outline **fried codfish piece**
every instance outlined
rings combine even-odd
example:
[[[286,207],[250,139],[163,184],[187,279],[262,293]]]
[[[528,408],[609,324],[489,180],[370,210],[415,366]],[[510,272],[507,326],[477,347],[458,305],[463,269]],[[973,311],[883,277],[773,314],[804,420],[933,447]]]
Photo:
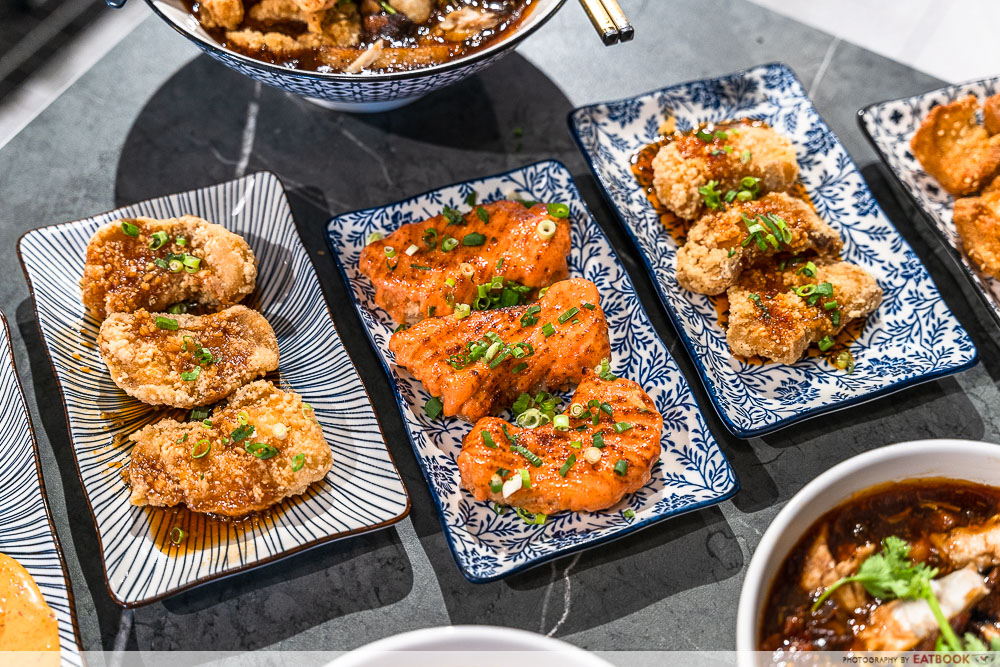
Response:
[[[532,429],[522,429],[498,418],[490,417],[479,420],[465,437],[458,461],[463,486],[479,501],[488,500],[521,508],[529,512],[549,514],[561,511],[598,511],[616,505],[623,496],[640,488],[649,480],[652,466],[660,458],[662,419],[652,400],[638,384],[626,379],[602,380],[590,372],[581,381],[571,401],[585,406],[593,399],[611,407],[612,417],[598,407],[581,419],[570,418],[570,431],[556,430],[551,423]],[[491,489],[490,481],[500,468],[509,471],[502,480],[521,476],[520,469],[528,470],[531,486],[512,484],[518,489],[508,493]],[[600,422],[595,426],[590,419],[593,411],[600,415]],[[581,425],[588,427],[583,432],[574,429]],[[524,456],[524,449],[537,459]],[[572,442],[580,442],[580,448],[573,447]],[[588,459],[592,446],[594,459]]]
[[[975,96],[970,95],[945,105],[935,106],[925,118],[911,140],[911,150],[924,169],[937,180],[951,194],[957,196],[972,194],[978,191],[1000,171],[1000,134],[990,137],[986,128],[978,123],[976,116],[979,104]]]
[[[953,220],[968,256],[983,273],[1000,280],[1000,188],[991,188],[989,192],[981,196],[960,198],[954,202]]]
[[[762,257],[788,251],[798,253],[807,250],[814,250],[821,255],[836,256],[842,248],[842,241],[838,233],[819,217],[806,202],[783,193],[768,193],[758,200],[745,202],[733,202],[723,211],[707,213],[699,218],[689,231],[685,245],[680,248],[677,255],[677,280],[683,288],[699,293],[713,295],[722,293],[736,282],[743,270]],[[765,231],[750,235],[750,229],[755,222]],[[772,243],[766,239],[766,234],[771,234],[776,240]]]
[[[772,258],[744,271],[738,283],[728,290],[729,314],[727,341],[734,355],[759,356],[790,365],[801,358],[810,344],[839,333],[848,322],[872,313],[882,300],[882,291],[872,276],[859,266],[847,262],[816,259],[812,266],[804,263],[788,265],[782,270]],[[820,294],[820,298],[809,304],[812,294]],[[803,297],[796,293],[792,288],[801,288]],[[824,294],[832,288],[832,294]]]
[[[217,28],[235,29],[244,19],[244,6],[242,0],[200,0],[198,4],[198,17],[202,25],[207,28]]]
[[[259,380],[236,390],[226,405],[211,417],[208,429],[199,421],[182,423],[169,418],[149,425],[130,436],[134,443],[127,475],[131,488],[130,502],[135,505],[168,506],[186,505],[192,511],[235,517],[266,509],[287,497],[299,495],[331,469],[333,460],[330,448],[312,412],[297,394],[280,390],[268,381]]]
[[[114,312],[132,312],[143,309],[153,312],[164,312],[172,305],[184,302],[196,302],[212,309],[219,309],[237,303],[253,291],[257,272],[255,255],[243,238],[221,226],[191,215],[179,218],[155,219],[142,217],[115,221],[98,229],[88,243],[84,273],[80,282],[83,302],[100,320]]]
[[[529,209],[519,202],[499,201],[478,206],[464,215],[452,210],[419,223],[405,224],[386,238],[372,242],[361,253],[359,269],[376,287],[375,302],[398,322],[415,323],[426,317],[452,314],[454,304],[472,304],[478,296],[478,285],[489,284],[495,275],[534,289],[544,287],[568,277],[567,257],[570,250],[570,222],[568,218],[556,218],[548,213],[546,204],[536,204]],[[555,229],[548,238],[538,230],[540,225]],[[406,251],[412,246],[419,248],[411,256]],[[387,258],[386,248],[391,248],[393,257]],[[449,279],[455,282],[453,287],[445,282]]]
[[[713,136],[711,141],[704,141],[694,134],[676,134],[671,142],[662,147],[652,161],[654,174],[653,187],[660,203],[682,219],[693,220],[703,211],[703,199],[699,189],[710,181],[717,181],[719,190],[724,193],[730,189],[739,189],[740,180],[745,177],[760,178],[760,186],[763,192],[785,191],[792,187],[798,177],[798,167],[792,141],[769,128],[746,123],[726,128]]]
[[[397,364],[408,369],[433,396],[441,398],[444,416],[458,416],[468,421],[475,421],[508,406],[522,393],[556,389],[579,381],[585,370],[594,367],[610,357],[608,327],[596,286],[588,280],[575,278],[555,283],[536,304],[473,312],[461,321],[450,316],[427,319],[408,329],[394,333],[389,343]]]
[[[128,394],[147,404],[187,408],[212,404],[224,398],[241,386],[277,368],[279,363],[279,349],[273,329],[261,314],[238,304],[218,313],[201,316],[154,314],[141,310],[133,314],[117,313],[110,315],[102,324],[98,338],[101,354],[116,385]]]

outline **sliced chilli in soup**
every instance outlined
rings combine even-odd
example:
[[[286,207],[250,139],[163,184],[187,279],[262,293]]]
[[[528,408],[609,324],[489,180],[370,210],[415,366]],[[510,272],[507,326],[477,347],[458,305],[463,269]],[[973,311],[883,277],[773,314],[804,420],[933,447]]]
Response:
[[[405,71],[443,63],[490,46],[510,33],[535,5],[538,0],[183,0],[202,26],[222,45],[239,53],[271,64],[298,69],[335,73],[386,72]]]
[[[805,650],[872,651],[943,650],[1000,650],[1000,488],[954,480],[923,479],[886,484],[861,492],[817,520],[789,553],[775,577],[764,608],[759,637],[760,650],[787,652]]]

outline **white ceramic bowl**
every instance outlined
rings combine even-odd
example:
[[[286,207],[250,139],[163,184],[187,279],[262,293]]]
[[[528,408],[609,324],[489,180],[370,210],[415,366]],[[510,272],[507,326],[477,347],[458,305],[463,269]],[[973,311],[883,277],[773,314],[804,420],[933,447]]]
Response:
[[[328,107],[340,110],[366,113],[386,111],[405,105],[432,91],[463,79],[488,66],[513,49],[517,44],[544,24],[567,0],[536,0],[536,5],[512,34],[484,49],[442,64],[405,72],[344,74],[319,72],[286,68],[259,61],[223,47],[203,29],[195,17],[189,13],[182,0],[146,0],[156,15],[212,57],[234,70],[261,82],[304,97]]]
[[[880,448],[857,456],[838,464],[809,483],[793,497],[778,514],[763,536],[750,562],[740,597],[737,619],[737,648],[740,652],[740,665],[755,665],[752,651],[756,650],[762,611],[775,573],[798,540],[816,520],[855,493],[886,482],[935,477],[964,480],[1000,486],[1000,445],[972,441],[943,439],[908,442]]]
[[[487,667],[515,664],[519,667],[611,667],[609,663],[584,650],[561,641],[527,631],[497,626],[468,625],[427,628],[390,637],[359,648],[329,663],[328,667],[384,667],[388,665],[405,665],[409,667],[468,667],[472,665]]]

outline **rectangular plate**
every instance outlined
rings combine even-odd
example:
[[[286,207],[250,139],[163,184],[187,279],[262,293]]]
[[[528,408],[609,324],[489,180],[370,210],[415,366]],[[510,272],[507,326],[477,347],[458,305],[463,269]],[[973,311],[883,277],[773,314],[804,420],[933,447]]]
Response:
[[[990,79],[948,86],[915,96],[870,105],[859,112],[858,122],[866,136],[897,181],[931,223],[932,228],[950,250],[999,325],[1000,323],[1000,281],[981,272],[966,256],[962,242],[952,221],[953,196],[943,189],[933,176],[925,172],[910,150],[910,141],[920,124],[932,108],[971,94],[977,96],[981,103],[986,97],[1000,93],[1000,76]]]
[[[452,185],[390,205],[344,214],[332,219],[328,226],[329,242],[369,336],[395,386],[399,407],[413,447],[436,502],[449,546],[463,574],[472,582],[487,582],[548,560],[622,536],[670,516],[720,502],[734,494],[738,487],[735,475],[704,422],[685,379],[651,325],[628,276],[603,233],[587,209],[567,169],[556,161],[544,161],[495,176]],[[471,425],[456,418],[431,421],[422,408],[430,396],[408,371],[397,366],[387,344],[396,324],[374,302],[374,285],[356,268],[367,236],[372,231],[392,232],[402,224],[421,221],[439,214],[445,205],[466,210],[465,198],[474,190],[480,202],[504,199],[514,193],[532,200],[566,203],[571,210],[572,250],[569,258],[570,274],[593,281],[599,289],[611,336],[613,372],[639,383],[652,397],[664,418],[661,459],[653,468],[651,481],[608,511],[593,513],[560,513],[549,518],[544,526],[529,526],[511,511],[499,516],[484,502],[477,502],[462,488],[456,459]],[[629,507],[636,513],[631,520],[622,515]]]
[[[46,602],[55,614],[58,623],[62,666],[82,666],[76,616],[71,588],[62,553],[48,507],[33,429],[13,360],[8,324],[5,316],[0,312],[3,339],[0,349],[0,450],[5,454],[0,460],[0,552],[14,559],[24,567],[35,580]]]
[[[599,184],[639,249],[663,303],[692,358],[721,418],[735,435],[745,438],[761,435],[806,418],[852,405],[974,365],[978,356],[975,345],[947,307],[922,263],[877,205],[854,162],[813,107],[796,75],[783,64],[769,64],[727,76],[672,86],[637,97],[579,108],[570,113],[569,124]],[[732,356],[711,298],[683,290],[675,280],[676,245],[629,168],[634,153],[658,139],[660,126],[672,113],[678,130],[687,131],[701,123],[746,118],[761,119],[794,142],[800,169],[800,179],[820,216],[839,231],[844,241],[843,258],[865,268],[884,290],[884,299],[877,311],[868,317],[859,340],[850,346],[858,365],[850,376],[819,357],[807,357],[792,365],[747,363]]]
[[[226,183],[139,203],[96,216],[28,232],[19,240],[19,253],[32,293],[40,329],[62,393],[77,467],[97,528],[109,592],[118,605],[133,606],[149,603],[193,586],[245,570],[342,537],[387,526],[406,516],[410,502],[386,445],[364,387],[339,338],[312,265],[298,235],[282,185],[272,173],[257,173]],[[262,313],[274,328],[281,353],[280,379],[309,401],[333,451],[334,465],[321,485],[313,485],[304,495],[278,503],[272,512],[243,532],[227,527],[227,533],[166,553],[154,543],[172,530],[167,514],[133,506],[120,472],[130,459],[128,435],[165,414],[128,396],[113,383],[95,343],[100,324],[82,306],[78,284],[83,271],[87,242],[100,225],[125,217],[167,218],[194,214],[244,236],[254,251],[258,265],[258,283],[246,304]]]

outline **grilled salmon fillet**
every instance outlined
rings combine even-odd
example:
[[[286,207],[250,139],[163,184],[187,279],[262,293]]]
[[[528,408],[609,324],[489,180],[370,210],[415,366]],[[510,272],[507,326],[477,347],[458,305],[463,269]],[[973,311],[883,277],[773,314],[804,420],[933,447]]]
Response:
[[[653,188],[660,203],[679,217],[688,220],[694,220],[703,210],[703,198],[698,189],[712,181],[718,181],[717,189],[724,193],[730,189],[738,189],[741,178],[750,176],[760,179],[759,185],[764,192],[785,191],[792,187],[798,177],[798,167],[792,142],[769,128],[751,124],[740,124],[721,128],[711,141],[704,141],[695,134],[677,133],[671,142],[661,147],[652,162],[654,176]]]
[[[478,206],[464,216],[453,210],[421,222],[404,225],[384,239],[372,242],[361,253],[358,269],[376,285],[375,302],[398,323],[415,323],[426,317],[452,314],[454,304],[471,304],[478,297],[478,285],[489,284],[495,275],[536,290],[568,277],[567,257],[570,250],[570,218],[556,218],[548,213],[546,204],[537,204],[529,208],[518,202],[499,201]],[[540,237],[538,227],[543,222],[556,225],[554,235],[547,239]],[[462,273],[463,263],[473,272],[471,276]],[[448,251],[442,249],[457,241],[457,246]],[[406,252],[412,246],[419,248],[411,255]],[[395,253],[392,258],[387,257],[386,248]]]
[[[127,474],[131,489],[130,502],[135,505],[172,506],[183,504],[193,511],[235,517],[266,509],[285,498],[303,493],[311,484],[323,478],[332,466],[332,454],[311,411],[297,394],[280,390],[269,382],[261,380],[242,387],[231,396],[227,405],[211,417],[211,426],[206,428],[201,422],[181,422],[169,418],[149,425],[130,436],[134,442]]]
[[[98,229],[88,243],[84,273],[80,282],[83,302],[100,320],[114,312],[132,312],[142,309],[162,313],[174,304],[194,302],[215,310],[237,303],[253,291],[257,272],[255,255],[243,238],[221,226],[191,215],[179,218],[155,219],[142,217],[115,221]]]
[[[557,389],[580,380],[585,370],[594,367],[610,357],[608,327],[596,286],[588,280],[575,278],[555,283],[536,304],[473,312],[463,320],[451,316],[426,319],[410,328],[393,334],[389,344],[398,365],[407,368],[433,396],[442,398],[444,416],[457,416],[472,422],[507,407],[522,393]],[[476,346],[487,352],[470,363],[466,363]],[[553,329],[547,337],[548,324]],[[492,357],[487,348],[494,348]]]
[[[957,199],[954,205],[953,220],[967,254],[982,272],[1000,280],[1000,189],[991,188],[990,192],[977,197],[966,197]]]
[[[155,314],[140,310],[133,314],[115,313],[103,321],[98,338],[101,354],[116,385],[128,394],[147,404],[187,408],[212,404],[224,398],[244,384],[279,367],[279,351],[275,334],[266,319],[257,312],[239,304],[217,313],[202,316]]]
[[[1000,135],[989,136],[987,129],[977,121],[976,115],[980,104],[975,96],[969,95],[948,104],[935,107],[927,115],[912,138],[910,144],[913,154],[927,172],[931,175],[951,194],[957,196],[973,194],[989,183],[1000,170]],[[993,113],[992,103],[988,113]]]
[[[741,272],[760,258],[782,252],[798,253],[807,250],[816,250],[820,255],[836,256],[842,248],[842,241],[838,233],[819,217],[806,202],[783,193],[768,193],[759,199],[745,202],[734,202],[724,211],[706,213],[695,222],[688,234],[685,245],[680,248],[677,255],[677,280],[683,288],[699,293],[713,295],[722,293],[736,282]],[[752,224],[758,224],[765,231],[749,234]],[[773,244],[766,239],[766,233],[776,238]]]
[[[782,363],[793,363],[802,357],[809,345],[827,336],[837,335],[850,320],[866,316],[875,310],[882,300],[882,291],[872,276],[859,266],[847,262],[816,259],[811,267],[803,262],[781,268],[771,258],[743,272],[738,284],[727,290],[730,308],[727,341],[734,354],[745,356],[760,356]],[[821,285],[829,285],[833,295],[823,295]],[[822,294],[812,305],[808,302],[814,293]],[[800,288],[806,296],[795,293],[793,288]],[[820,290],[811,294],[807,285]]]
[[[600,408],[594,408],[583,418],[570,420],[570,430],[556,430],[552,423],[532,429],[522,429],[495,417],[480,419],[465,437],[458,461],[463,486],[479,501],[490,500],[500,504],[516,506],[533,513],[551,514],[561,511],[598,511],[616,505],[624,495],[640,488],[649,480],[652,466],[660,458],[662,419],[652,400],[638,384],[627,379],[603,380],[589,372],[580,383],[572,400],[584,406],[594,400],[611,407],[612,416]],[[530,477],[530,487],[524,485],[507,497],[491,488],[490,481],[499,469],[505,469],[504,481],[526,469]],[[600,455],[595,464],[585,458],[590,447],[596,447]],[[537,457],[533,462],[517,448],[522,448]],[[590,418],[595,411],[601,418],[596,427]],[[568,461],[572,461],[563,476],[559,471]],[[585,425],[585,431],[574,430]]]

